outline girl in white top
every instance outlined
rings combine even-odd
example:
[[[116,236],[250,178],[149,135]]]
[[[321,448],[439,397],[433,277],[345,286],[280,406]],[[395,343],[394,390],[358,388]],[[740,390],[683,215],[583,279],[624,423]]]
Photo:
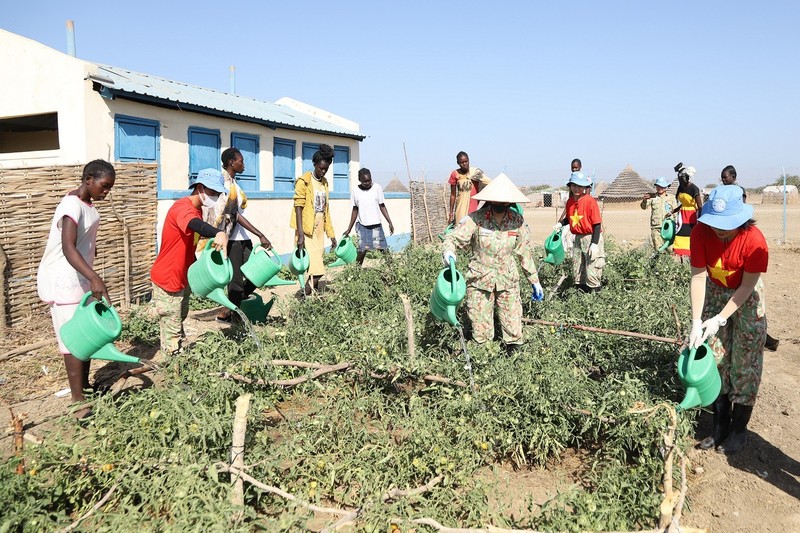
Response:
[[[110,301],[105,283],[93,269],[93,263],[96,256],[96,237],[99,226],[99,214],[92,201],[104,199],[115,183],[115,171],[112,165],[103,160],[95,160],[84,166],[81,185],[66,195],[59,204],[53,218],[47,243],[37,276],[37,288],[39,297],[49,305],[58,344],[63,355],[73,402],[84,401],[84,390],[89,388],[89,362],[81,361],[70,354],[60,338],[60,327],[72,318],[82,296],[89,291],[95,299],[105,298]],[[90,414],[89,408],[73,413],[76,418],[84,418]]]
[[[359,185],[352,190],[352,210],[350,223],[343,236],[348,236],[357,220],[357,230],[359,238],[359,249],[357,257],[358,264],[362,265],[367,252],[369,249],[380,250],[384,253],[389,252],[381,222],[381,213],[389,223],[390,235],[395,231],[386,206],[382,186],[372,183],[371,172],[366,168],[361,168],[358,173]]]

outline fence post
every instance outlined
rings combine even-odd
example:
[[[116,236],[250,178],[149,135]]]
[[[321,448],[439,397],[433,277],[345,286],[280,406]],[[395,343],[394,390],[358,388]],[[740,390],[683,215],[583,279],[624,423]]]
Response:
[[[0,246],[0,331],[4,330],[8,324],[7,319],[6,306],[7,302],[6,299],[6,289],[7,285],[6,280],[6,276],[7,256],[1,244]]]

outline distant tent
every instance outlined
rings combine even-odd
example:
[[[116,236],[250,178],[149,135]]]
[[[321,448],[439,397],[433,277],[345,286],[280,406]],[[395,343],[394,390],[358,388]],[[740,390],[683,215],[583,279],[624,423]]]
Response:
[[[654,191],[655,189],[653,184],[641,178],[639,174],[628,165],[617,177],[598,197],[604,201],[609,202],[627,202],[639,200],[646,194]]]
[[[409,189],[395,176],[387,185],[384,189],[385,192],[391,192],[408,193]]]

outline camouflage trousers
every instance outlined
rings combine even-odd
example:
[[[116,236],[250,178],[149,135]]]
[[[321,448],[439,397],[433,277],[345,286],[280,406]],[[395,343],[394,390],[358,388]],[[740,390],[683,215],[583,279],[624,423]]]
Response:
[[[664,244],[664,240],[661,236],[661,227],[660,226],[656,227],[651,227],[651,232],[650,236],[652,245],[655,251],[658,251],[660,247]],[[669,246],[668,250],[672,248]]]
[[[183,322],[188,315],[191,290],[188,286],[183,291],[168,292],[153,284],[153,292],[152,301],[159,317],[160,333],[160,350],[166,354],[174,354],[180,350],[182,342],[185,338]]]
[[[502,336],[504,344],[522,344],[522,306],[519,288],[500,291],[487,291],[468,286],[466,295],[467,311],[472,327],[472,335],[475,342],[482,343],[493,340],[494,336],[494,311],[495,305],[502,332]]]
[[[745,405],[754,405],[760,384],[763,367],[763,352],[766,339],[767,321],[765,312],[764,287],[763,280],[759,279],[751,295],[718,331],[717,335],[710,337],[707,342],[717,361],[722,381],[721,394],[727,394],[731,402]],[[707,280],[703,320],[707,320],[721,311],[735,291],[734,289],[725,289]]]
[[[583,284],[591,288],[599,288],[601,285],[602,272],[606,262],[604,247],[604,240],[601,234],[598,244],[599,250],[599,256],[590,261],[588,255],[588,251],[591,244],[592,234],[580,235],[576,234],[572,251],[572,263],[574,284],[579,285]]]

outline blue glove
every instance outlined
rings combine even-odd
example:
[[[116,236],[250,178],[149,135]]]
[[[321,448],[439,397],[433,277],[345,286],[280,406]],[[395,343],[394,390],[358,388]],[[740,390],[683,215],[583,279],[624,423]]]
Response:
[[[533,283],[532,286],[532,293],[531,297],[532,301],[542,301],[544,297],[544,292],[542,286],[538,283]]]

